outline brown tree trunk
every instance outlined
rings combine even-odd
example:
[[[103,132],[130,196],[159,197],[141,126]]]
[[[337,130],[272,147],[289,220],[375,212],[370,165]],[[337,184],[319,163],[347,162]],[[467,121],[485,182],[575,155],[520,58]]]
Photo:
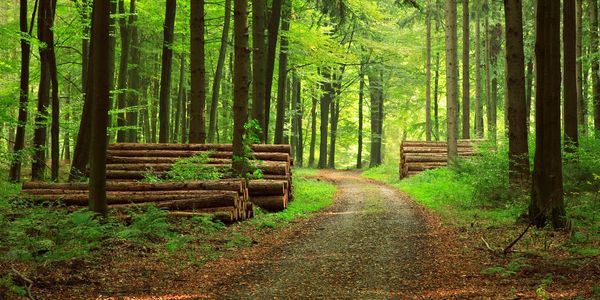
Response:
[[[556,0],[537,1],[537,15],[536,19],[537,27],[536,52],[536,147],[532,194],[529,214],[532,224],[542,228],[549,219],[555,228],[563,228],[566,222],[563,195],[560,118],[560,89],[561,85],[560,46],[560,1]]]
[[[40,47],[40,81],[38,91],[38,98],[37,113],[35,119],[35,124],[33,144],[35,151],[32,166],[32,180],[39,180],[43,179],[46,162],[45,148],[47,135],[45,123],[48,117],[48,107],[50,100],[50,92],[49,47]],[[40,1],[38,11],[38,39],[43,42],[49,45],[49,37],[51,25],[50,11],[51,1]]]
[[[583,97],[583,55],[583,44],[582,40],[583,32],[583,0],[576,0],[576,60],[577,58],[576,66],[577,104],[577,111],[578,123],[579,127],[584,133],[586,132],[585,111],[585,101]]]
[[[433,103],[434,107],[434,130],[435,140],[438,141],[440,140],[439,119],[438,99],[439,97],[439,79],[440,61],[440,57],[439,53],[436,53],[436,66],[434,80],[434,99]]]
[[[221,78],[223,77],[223,73],[227,51],[227,44],[229,37],[231,14],[231,0],[225,0],[225,8],[224,23],[221,38],[221,42],[218,59],[212,86],[212,94],[209,117],[209,121],[208,142],[215,142],[215,138],[217,129],[217,109],[219,97],[219,93],[221,86]]]
[[[463,67],[462,90],[462,139],[470,139],[470,68],[470,25],[469,4],[469,0],[463,0]]]
[[[13,150],[14,155],[11,164],[10,172],[9,176],[11,181],[16,182],[20,181],[21,177],[21,164],[22,160],[20,154],[24,147],[25,133],[25,128],[27,121],[29,93],[30,68],[31,46],[27,37],[29,33],[28,24],[28,0],[20,0],[20,18],[19,22],[21,34],[21,41],[20,39],[21,50],[20,88],[18,122]]]
[[[446,89],[447,99],[447,130],[448,152],[448,161],[451,162],[457,155],[457,135],[458,131],[457,124],[458,117],[457,113],[458,101],[458,62],[457,55],[457,7],[456,0],[446,0],[446,79],[447,85]]]
[[[53,181],[57,181],[59,176],[60,150],[60,105],[59,98],[58,75],[55,51],[54,42],[54,34],[53,29],[56,10],[56,0],[52,0],[50,8],[48,12],[50,20],[50,28],[48,38],[49,42],[48,45],[49,49],[48,56],[49,60],[48,65],[52,87],[51,102],[52,112],[51,117],[52,121],[51,126],[51,178]]]
[[[171,79],[172,67],[172,61],[173,51],[171,47],[173,40],[174,26],[176,10],[176,0],[166,0],[166,15],[164,23],[164,36],[162,52],[162,63],[160,89],[159,118],[160,127],[159,134],[159,143],[169,143],[169,128],[170,106]],[[202,84],[193,82],[191,87],[198,86],[203,86]],[[199,142],[199,140],[193,140],[190,136],[190,141],[195,142]],[[197,125],[191,127],[198,130]],[[204,57],[199,55],[192,55],[193,58],[195,56]],[[199,2],[197,1],[192,1],[192,4]],[[194,54],[197,52],[193,51],[191,52]]]
[[[564,62],[564,105],[563,109],[564,131],[564,138],[567,150],[571,150],[578,145],[577,99],[578,94],[577,89],[577,43],[576,0],[563,0],[563,40]]]
[[[594,129],[598,132],[600,129],[600,62],[596,59],[591,59],[591,67],[592,95],[594,111]],[[590,50],[592,54],[596,52],[598,48],[599,44],[598,38],[598,4],[597,0],[590,0],[590,40],[591,44],[590,46]]]
[[[301,167],[303,164],[303,132],[302,123],[303,111],[301,101],[301,83],[300,79],[296,73],[293,77],[292,90],[292,133],[294,150],[295,158],[295,165]]]
[[[486,101],[487,109],[486,113],[488,130],[487,128],[488,135],[488,139],[495,142],[496,140],[496,124],[495,124],[492,116],[494,107],[492,107],[492,84],[491,55],[490,40],[491,38],[489,22],[489,17],[487,13],[484,19],[484,36],[485,50],[485,63],[486,95]],[[488,7],[489,7],[489,1],[485,0]]]
[[[373,66],[367,75],[369,79],[369,86],[371,105],[371,135],[370,158],[370,167],[375,167],[381,165],[382,159],[381,153],[382,143],[382,122],[383,82],[383,77],[382,70],[383,66],[378,64],[379,65]]]
[[[266,5],[265,0],[252,0],[252,22],[253,52],[253,57],[252,62],[253,66],[252,71],[253,98],[252,107],[252,116],[251,118],[257,121],[261,131],[258,135],[261,142],[265,143],[264,133],[269,129],[265,127],[265,95],[266,65],[266,47],[265,36],[266,22],[265,18],[266,10]]]
[[[425,101],[426,131],[426,140],[431,142],[432,136],[431,109],[431,54],[432,40],[431,15],[430,10],[432,9],[431,4],[431,0],[427,0],[426,27],[426,97]],[[363,145],[362,144],[362,128],[359,129],[359,146]],[[359,107],[359,120],[362,116],[362,107]],[[363,85],[363,78],[361,73],[361,80],[360,84]],[[357,168],[361,164],[359,159],[357,162]],[[362,95],[359,94],[359,101],[362,101]],[[360,154],[361,150],[359,147],[359,154],[358,158],[360,159]],[[360,128],[363,124],[358,124]]]
[[[475,14],[476,15],[475,42],[475,67],[476,85],[475,108],[475,131],[477,138],[481,139],[484,135],[483,107],[482,94],[481,69],[481,40],[480,25],[481,5],[478,3]]]
[[[283,143],[283,139],[286,107],[285,95],[286,91],[287,65],[288,56],[287,55],[288,47],[287,32],[289,31],[290,21],[291,7],[286,0],[286,5],[283,9],[281,30],[282,32],[280,46],[279,67],[278,86],[277,105],[276,122],[274,140],[275,145]]]
[[[357,164],[356,163],[357,169],[362,169],[362,159],[363,137],[363,121],[364,117],[363,114],[364,92],[365,83],[364,78],[364,66],[365,65],[361,64],[359,72],[359,93],[358,116],[358,140],[357,145],[358,143]],[[429,116],[429,127],[431,127],[431,116]],[[429,133],[431,136],[431,128],[429,128]],[[429,102],[431,96],[429,94]],[[429,90],[429,83],[427,88]],[[428,77],[430,78],[430,73]],[[429,115],[431,114],[429,111]],[[430,111],[430,109],[427,110]]]
[[[332,86],[330,72],[329,70],[322,72],[323,80],[321,84],[322,85],[323,95],[321,96],[320,107],[320,138],[319,159],[317,167],[321,169],[326,168],[327,164],[327,139],[329,131],[328,129],[329,125],[329,107],[332,100],[333,89]]]
[[[205,58],[205,46],[204,33],[205,29],[204,4],[204,0],[191,2],[191,20],[190,24],[191,40],[191,91],[189,141],[191,143],[204,143],[206,139],[205,124],[206,81]]]
[[[315,157],[316,137],[316,121],[317,115],[316,111],[317,107],[317,100],[316,96],[313,95],[312,99],[311,112],[311,136],[309,148],[309,167],[313,169],[315,162]]]
[[[89,209],[104,216],[107,214],[106,184],[106,164],[107,132],[110,86],[110,65],[106,63],[110,57],[109,50],[105,47],[98,47],[92,46],[91,51],[91,58],[93,71],[93,88],[92,109],[90,137],[91,144],[89,156],[90,156],[90,174]],[[107,45],[109,42],[109,37],[110,9],[109,0],[94,0],[93,8],[91,37],[92,45]]]
[[[128,93],[127,102],[127,106],[130,108],[126,115],[126,124],[129,126],[134,127],[127,130],[127,140],[134,143],[138,141],[138,132],[137,128],[138,122],[138,109],[134,109],[139,103],[139,96],[141,86],[140,71],[141,65],[140,40],[137,25],[137,17],[135,4],[135,0],[130,0],[130,9],[129,32],[131,41],[130,42],[130,56],[131,65],[128,70],[128,88],[132,92]]]
[[[511,183],[517,185],[524,185],[528,183],[530,176],[526,114],[526,107],[525,90],[523,29],[522,6],[521,0],[504,0],[506,32],[506,81],[508,105],[506,111],[508,120],[509,154],[509,178]]]
[[[185,75],[185,55],[181,54],[180,57],[180,67],[178,87],[177,100],[175,105],[174,128],[173,138],[172,139],[175,144],[181,142],[180,136],[183,136],[183,131],[180,135],[179,129],[181,128],[181,124],[186,121],[183,117],[184,113],[182,109],[182,104],[185,100],[185,91],[184,87]]]
[[[245,134],[244,125],[247,121],[248,117],[248,94],[250,67],[249,59],[250,51],[248,41],[248,22],[247,18],[248,12],[248,4],[246,0],[234,0],[234,50],[235,55],[234,74],[233,122],[234,123],[233,130],[233,169],[241,176],[245,175],[244,162],[240,159],[244,156],[243,143],[243,137]]]
[[[119,20],[121,47],[121,51],[119,65],[119,71],[117,85],[118,94],[117,95],[117,109],[124,110],[127,106],[126,100],[128,95],[127,88],[127,73],[129,56],[130,42],[130,30],[135,12],[129,15],[129,22],[124,18],[125,12],[124,0],[119,0],[118,5],[119,13],[122,15]],[[127,124],[126,119],[126,112],[121,112],[117,114],[117,125],[118,129],[117,134],[117,142],[128,142],[127,136],[127,132],[123,127],[130,126],[134,126],[134,124]],[[135,8],[135,0],[131,1],[131,8]]]
[[[278,34],[281,18],[282,2],[286,2],[290,0],[272,0],[271,13],[269,20],[268,29],[267,61],[266,70],[265,95],[265,127],[268,129],[270,121],[270,112],[273,78],[277,45]],[[268,130],[265,133],[265,141],[269,140]]]

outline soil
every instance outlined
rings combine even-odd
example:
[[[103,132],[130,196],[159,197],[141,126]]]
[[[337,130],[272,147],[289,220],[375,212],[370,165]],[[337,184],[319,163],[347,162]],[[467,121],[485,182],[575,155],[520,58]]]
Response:
[[[513,276],[483,275],[481,271],[491,266],[506,265],[511,259],[501,257],[482,246],[480,232],[454,229],[443,225],[438,216],[425,209],[398,190],[361,177],[357,172],[323,171],[318,174],[319,179],[333,182],[338,188],[334,205],[306,219],[300,219],[281,229],[260,230],[239,226],[242,233],[252,238],[253,246],[238,249],[220,258],[199,266],[187,263],[187,258],[166,259],[145,253],[143,249],[117,249],[99,264],[75,266],[62,266],[37,275],[33,291],[36,298],[51,299],[200,299],[205,298],[228,299],[405,299],[409,298],[448,299],[532,299],[546,295],[551,298],[593,298],[592,287],[600,284],[600,265],[597,259],[584,261],[576,266],[532,257],[533,265],[518,271]],[[543,279],[548,273],[555,274],[551,283],[542,286]]]

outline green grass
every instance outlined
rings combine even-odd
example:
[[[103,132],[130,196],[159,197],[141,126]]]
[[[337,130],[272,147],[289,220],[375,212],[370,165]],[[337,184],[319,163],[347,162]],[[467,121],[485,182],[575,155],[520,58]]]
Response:
[[[330,183],[309,177],[316,175],[318,171],[314,169],[294,169],[293,174],[294,177],[293,182],[294,200],[289,203],[287,208],[282,212],[266,214],[259,210],[258,214],[248,222],[259,228],[275,228],[279,226],[284,225],[295,219],[305,217],[311,213],[320,210],[333,204],[333,197],[337,187]]]
[[[403,180],[398,179],[398,166],[389,164],[369,169],[361,174],[366,177],[389,184],[409,194],[414,200],[442,216],[443,220],[447,223],[461,226],[473,224],[480,224],[500,226],[513,223],[517,217],[524,209],[524,205],[509,205],[498,207],[484,207],[479,205],[475,198],[475,192],[471,184],[448,168],[442,168],[425,172]]]

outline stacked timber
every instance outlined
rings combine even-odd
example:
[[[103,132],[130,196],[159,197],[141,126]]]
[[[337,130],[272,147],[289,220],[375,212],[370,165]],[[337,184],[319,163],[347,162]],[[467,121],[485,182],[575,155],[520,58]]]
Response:
[[[403,141],[400,146],[400,162],[399,169],[400,179],[415,175],[423,171],[446,166],[448,158],[447,155],[447,142],[431,141]],[[481,140],[458,140],[458,156],[473,156],[476,152],[474,146],[483,141]]]
[[[132,209],[142,207],[151,203],[157,207],[169,211],[170,216],[177,217],[208,216],[226,223],[231,223],[253,217],[252,203],[249,202],[248,190],[244,180],[225,180],[220,181],[169,182],[165,183],[119,183],[111,182],[107,183],[107,200],[109,208],[121,210]],[[89,185],[85,183],[59,183],[27,182],[23,184],[22,191],[38,201],[62,203],[71,208],[87,207],[89,200]]]
[[[134,181],[144,179],[148,173],[159,176],[164,176],[172,167],[176,161],[203,153],[207,154],[208,160],[204,165],[225,170],[231,169],[232,164],[233,148],[231,144],[152,144],[118,143],[109,145],[107,156],[107,179],[113,181]],[[292,188],[292,168],[291,145],[272,145],[260,144],[250,146],[253,152],[250,156],[258,162],[254,166],[262,171],[264,180],[256,181],[250,181],[249,188],[250,201],[256,205],[268,211],[282,211],[293,197]],[[285,191],[279,191],[281,186]],[[269,186],[268,190],[265,186]]]

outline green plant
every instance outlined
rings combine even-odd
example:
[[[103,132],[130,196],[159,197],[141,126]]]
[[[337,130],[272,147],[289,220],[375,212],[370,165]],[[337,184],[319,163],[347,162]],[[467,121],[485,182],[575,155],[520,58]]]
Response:
[[[13,298],[14,296],[21,297],[26,297],[27,293],[26,289],[16,283],[15,282],[11,274],[6,274],[0,278],[0,298]]]
[[[261,143],[259,136],[262,132],[262,130],[258,121],[253,119],[244,124],[245,133],[243,139],[243,154],[241,157],[237,156],[232,157],[234,162],[241,162],[243,167],[243,174],[240,176],[247,179],[260,179],[264,178],[263,171],[257,167],[262,163],[262,161],[256,160],[253,154],[253,151],[251,147],[254,144]]]
[[[253,241],[252,239],[246,236],[245,236],[238,232],[233,232],[230,240],[226,243],[226,247],[229,248],[236,248],[245,247],[251,245],[252,245]]]
[[[177,160],[168,172],[163,177],[150,170],[144,174],[144,182],[150,182],[177,181],[206,180],[216,180],[223,177],[223,172],[215,167],[207,164],[209,161],[210,153],[200,153],[187,158]]]
[[[132,219],[132,223],[117,233],[117,237],[129,240],[139,244],[145,244],[149,242],[154,242],[167,241],[175,237],[175,233],[170,230],[170,225],[168,224],[166,219],[168,212],[157,208],[151,205],[150,204],[144,212],[131,211]]]

